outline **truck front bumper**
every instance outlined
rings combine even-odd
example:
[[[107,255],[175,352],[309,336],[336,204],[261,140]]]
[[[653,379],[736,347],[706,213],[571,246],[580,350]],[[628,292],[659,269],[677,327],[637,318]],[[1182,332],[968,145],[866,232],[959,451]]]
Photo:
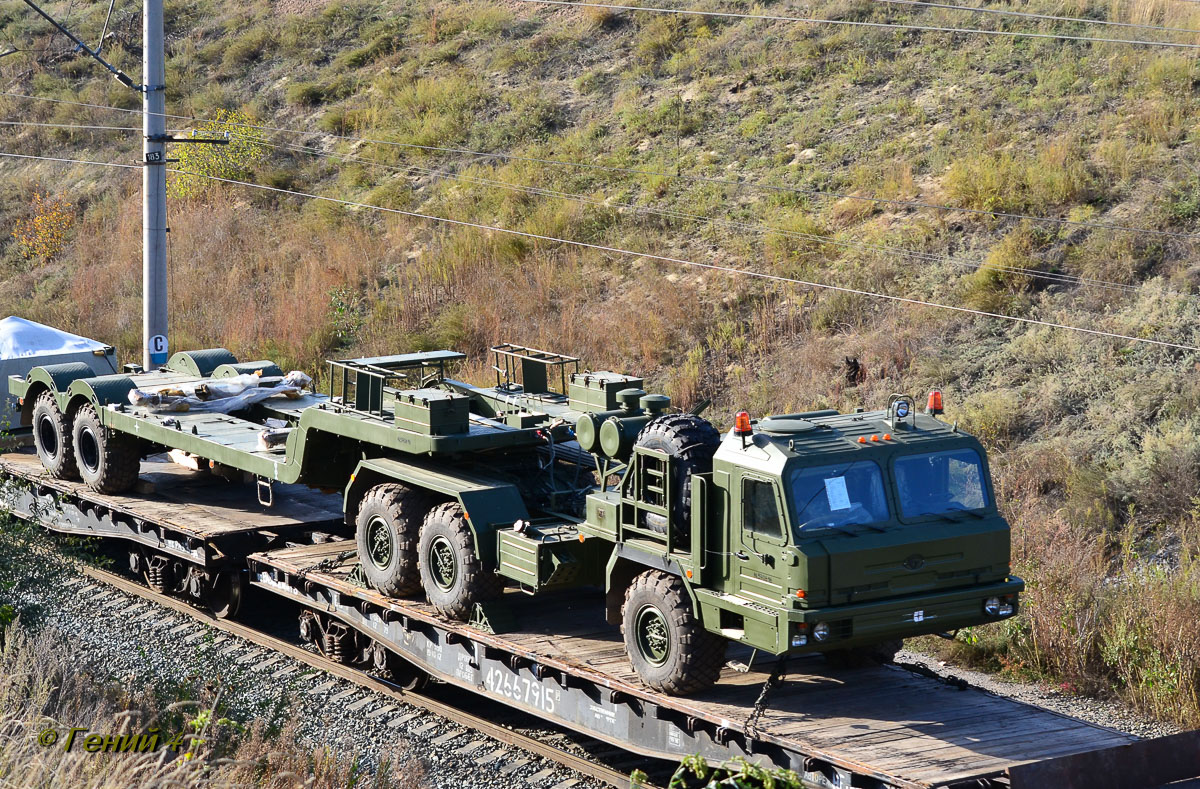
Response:
[[[943,593],[914,595],[882,601],[794,611],[788,613],[788,654],[801,654],[875,644],[891,640],[954,630],[959,628],[995,622],[1015,616],[1018,611],[1018,597],[1025,587],[1024,580],[1010,576],[1006,581]],[[998,598],[1003,604],[1012,606],[1001,613],[989,613],[984,608],[990,598]],[[817,636],[822,632],[828,632],[823,639]]]

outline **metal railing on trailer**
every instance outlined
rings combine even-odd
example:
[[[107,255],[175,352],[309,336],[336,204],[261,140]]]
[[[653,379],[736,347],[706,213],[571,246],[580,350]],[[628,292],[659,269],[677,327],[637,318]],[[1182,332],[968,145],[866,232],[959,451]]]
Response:
[[[465,358],[464,354],[446,351],[339,360],[328,360],[328,396],[335,406],[367,416],[382,419],[386,417],[384,406],[386,393],[394,394],[401,389],[416,389],[445,380],[446,367],[449,363]],[[413,372],[420,373],[413,379]]]
[[[494,358],[493,370],[496,374],[496,389],[506,389],[519,382],[525,394],[549,394],[566,395],[568,376],[579,371],[581,362],[579,358],[507,343],[491,347]],[[559,377],[557,388],[551,387],[550,374],[551,369],[556,369]]]

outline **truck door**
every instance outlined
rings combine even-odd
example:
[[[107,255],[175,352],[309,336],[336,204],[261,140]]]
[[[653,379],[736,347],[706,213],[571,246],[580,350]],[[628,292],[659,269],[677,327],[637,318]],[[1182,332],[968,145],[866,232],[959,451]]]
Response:
[[[786,569],[780,566],[779,559],[785,541],[782,502],[777,481],[751,474],[743,474],[735,489],[740,502],[735,502],[731,546],[734,550],[731,559],[735,589],[745,598],[778,607],[784,593],[783,580]]]

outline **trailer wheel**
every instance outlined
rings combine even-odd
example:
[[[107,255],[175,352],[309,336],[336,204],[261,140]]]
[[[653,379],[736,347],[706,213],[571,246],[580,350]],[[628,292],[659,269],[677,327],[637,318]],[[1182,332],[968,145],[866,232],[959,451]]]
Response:
[[[34,441],[36,450],[41,463],[52,476],[62,479],[79,479],[79,474],[71,438],[71,423],[58,407],[53,394],[49,391],[43,391],[36,399],[32,415]]]
[[[472,532],[460,505],[452,502],[439,505],[430,512],[422,525],[419,546],[419,562],[421,581],[430,604],[442,614],[453,619],[464,621],[469,618],[475,603],[487,601],[499,595],[503,588],[503,580],[493,571],[485,566],[476,552]]]
[[[359,559],[365,575],[371,585],[385,595],[396,597],[409,596],[421,590],[421,580],[417,565],[417,546],[421,522],[430,508],[430,500],[424,492],[397,483],[388,483],[375,486],[368,490],[360,505],[356,521],[356,536]]]
[[[136,483],[140,467],[140,449],[137,439],[131,435],[114,431],[103,426],[93,405],[87,404],[79,408],[75,416],[72,433],[75,453],[81,478],[92,489],[105,494],[117,494],[128,490]]]
[[[685,695],[709,688],[716,682],[724,664],[727,640],[706,630],[696,616],[680,577],[654,570],[645,572],[635,578],[626,592],[621,630],[632,667],[645,684],[654,689],[672,695]]]
[[[636,438],[635,446],[662,451],[674,458],[672,484],[675,494],[668,506],[681,535],[689,533],[690,521],[691,479],[693,474],[711,472],[712,458],[721,441],[720,433],[706,420],[694,414],[671,414],[656,418],[645,426]],[[659,517],[648,517],[646,525],[653,531],[664,535],[667,531],[667,522]]]
[[[895,639],[878,644],[846,649],[829,651],[824,653],[827,664],[836,668],[859,668],[892,662],[896,654],[903,646],[903,640]]]

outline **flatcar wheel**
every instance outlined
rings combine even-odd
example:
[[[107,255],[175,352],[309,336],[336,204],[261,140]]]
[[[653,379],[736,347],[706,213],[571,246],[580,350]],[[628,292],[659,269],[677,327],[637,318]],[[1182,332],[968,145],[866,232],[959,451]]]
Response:
[[[80,477],[92,489],[105,494],[115,494],[125,492],[136,483],[140,465],[140,453],[136,437],[108,429],[101,422],[98,414],[92,404],[81,406],[76,414],[72,429],[73,443]]]
[[[44,467],[52,476],[62,479],[80,479],[73,448],[71,422],[60,410],[51,392],[45,391],[37,397],[32,414],[34,443],[39,459]]]
[[[245,579],[242,573],[237,571],[224,571],[215,574],[208,582],[205,592],[205,605],[217,619],[227,619],[236,616],[240,609],[245,589]]]
[[[371,652],[372,666],[375,671],[403,689],[411,691],[420,691],[429,683],[429,675],[408,661],[392,652],[379,642],[374,642]]]

